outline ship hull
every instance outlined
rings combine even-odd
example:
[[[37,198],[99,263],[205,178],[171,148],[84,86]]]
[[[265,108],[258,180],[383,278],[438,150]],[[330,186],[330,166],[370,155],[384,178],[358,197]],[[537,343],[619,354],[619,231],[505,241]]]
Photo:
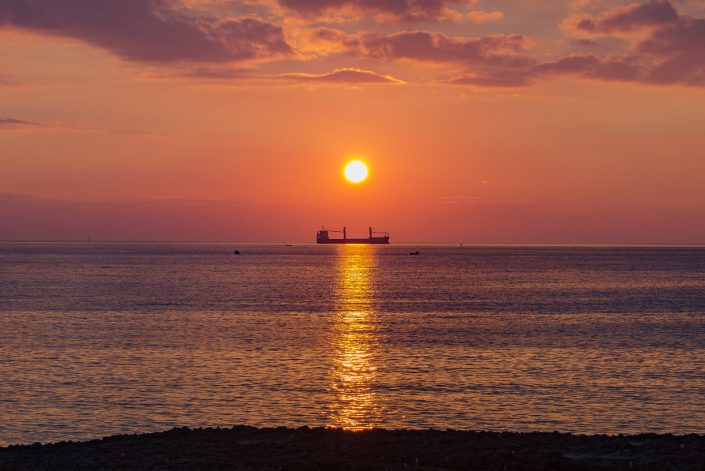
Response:
[[[361,244],[374,245],[389,244],[389,237],[371,237],[373,238],[357,239],[350,238],[344,239],[317,239],[317,244]]]

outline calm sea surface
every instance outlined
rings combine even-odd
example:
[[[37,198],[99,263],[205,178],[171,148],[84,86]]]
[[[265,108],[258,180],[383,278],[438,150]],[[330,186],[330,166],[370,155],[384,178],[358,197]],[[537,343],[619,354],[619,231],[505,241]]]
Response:
[[[418,247],[381,247],[253,246],[177,244],[43,244],[5,243],[0,244],[0,444],[92,438],[118,433],[156,431],[178,426],[285,425],[325,425],[352,428],[447,428],[525,431],[542,430],[590,433],[689,432],[705,433],[705,248],[419,247],[421,256],[408,255]]]

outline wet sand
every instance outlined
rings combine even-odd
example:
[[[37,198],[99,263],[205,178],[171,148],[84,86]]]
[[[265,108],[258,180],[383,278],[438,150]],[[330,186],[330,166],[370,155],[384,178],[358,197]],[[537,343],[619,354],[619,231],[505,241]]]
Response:
[[[175,429],[166,432],[138,435],[121,435],[85,442],[64,442],[46,445],[11,446],[0,449],[0,470],[114,470],[118,469],[201,470],[221,469],[234,470],[405,470],[409,469],[432,470],[705,470],[705,436],[693,435],[582,436],[554,433],[507,433],[440,431],[393,431],[379,430],[356,432],[318,428],[257,428],[240,426],[229,429]]]

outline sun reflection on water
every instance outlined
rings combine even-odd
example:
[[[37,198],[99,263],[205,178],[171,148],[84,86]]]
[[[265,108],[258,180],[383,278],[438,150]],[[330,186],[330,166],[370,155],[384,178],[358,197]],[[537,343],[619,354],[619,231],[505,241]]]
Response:
[[[375,265],[375,247],[361,245],[339,246],[338,277],[336,290],[337,308],[332,345],[334,356],[334,364],[331,387],[335,393],[336,399],[331,408],[331,417],[332,425],[351,430],[362,430],[371,428],[379,423],[379,409],[376,396],[372,387],[376,374],[374,358],[374,350],[377,343],[375,313],[372,307],[373,288],[372,284]]]

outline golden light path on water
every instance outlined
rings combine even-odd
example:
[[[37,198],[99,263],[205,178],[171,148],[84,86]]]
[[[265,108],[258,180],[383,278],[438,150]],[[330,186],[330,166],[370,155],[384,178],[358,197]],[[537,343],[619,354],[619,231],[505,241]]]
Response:
[[[374,350],[378,342],[376,331],[376,318],[372,305],[374,273],[376,263],[374,247],[359,245],[344,245],[339,247],[338,260],[338,273],[336,288],[337,309],[332,344],[334,355],[334,367],[331,380],[331,388],[335,393],[336,399],[331,408],[331,421],[333,426],[353,430],[362,430],[371,428],[379,424],[379,407],[376,396],[372,388],[376,374]]]

